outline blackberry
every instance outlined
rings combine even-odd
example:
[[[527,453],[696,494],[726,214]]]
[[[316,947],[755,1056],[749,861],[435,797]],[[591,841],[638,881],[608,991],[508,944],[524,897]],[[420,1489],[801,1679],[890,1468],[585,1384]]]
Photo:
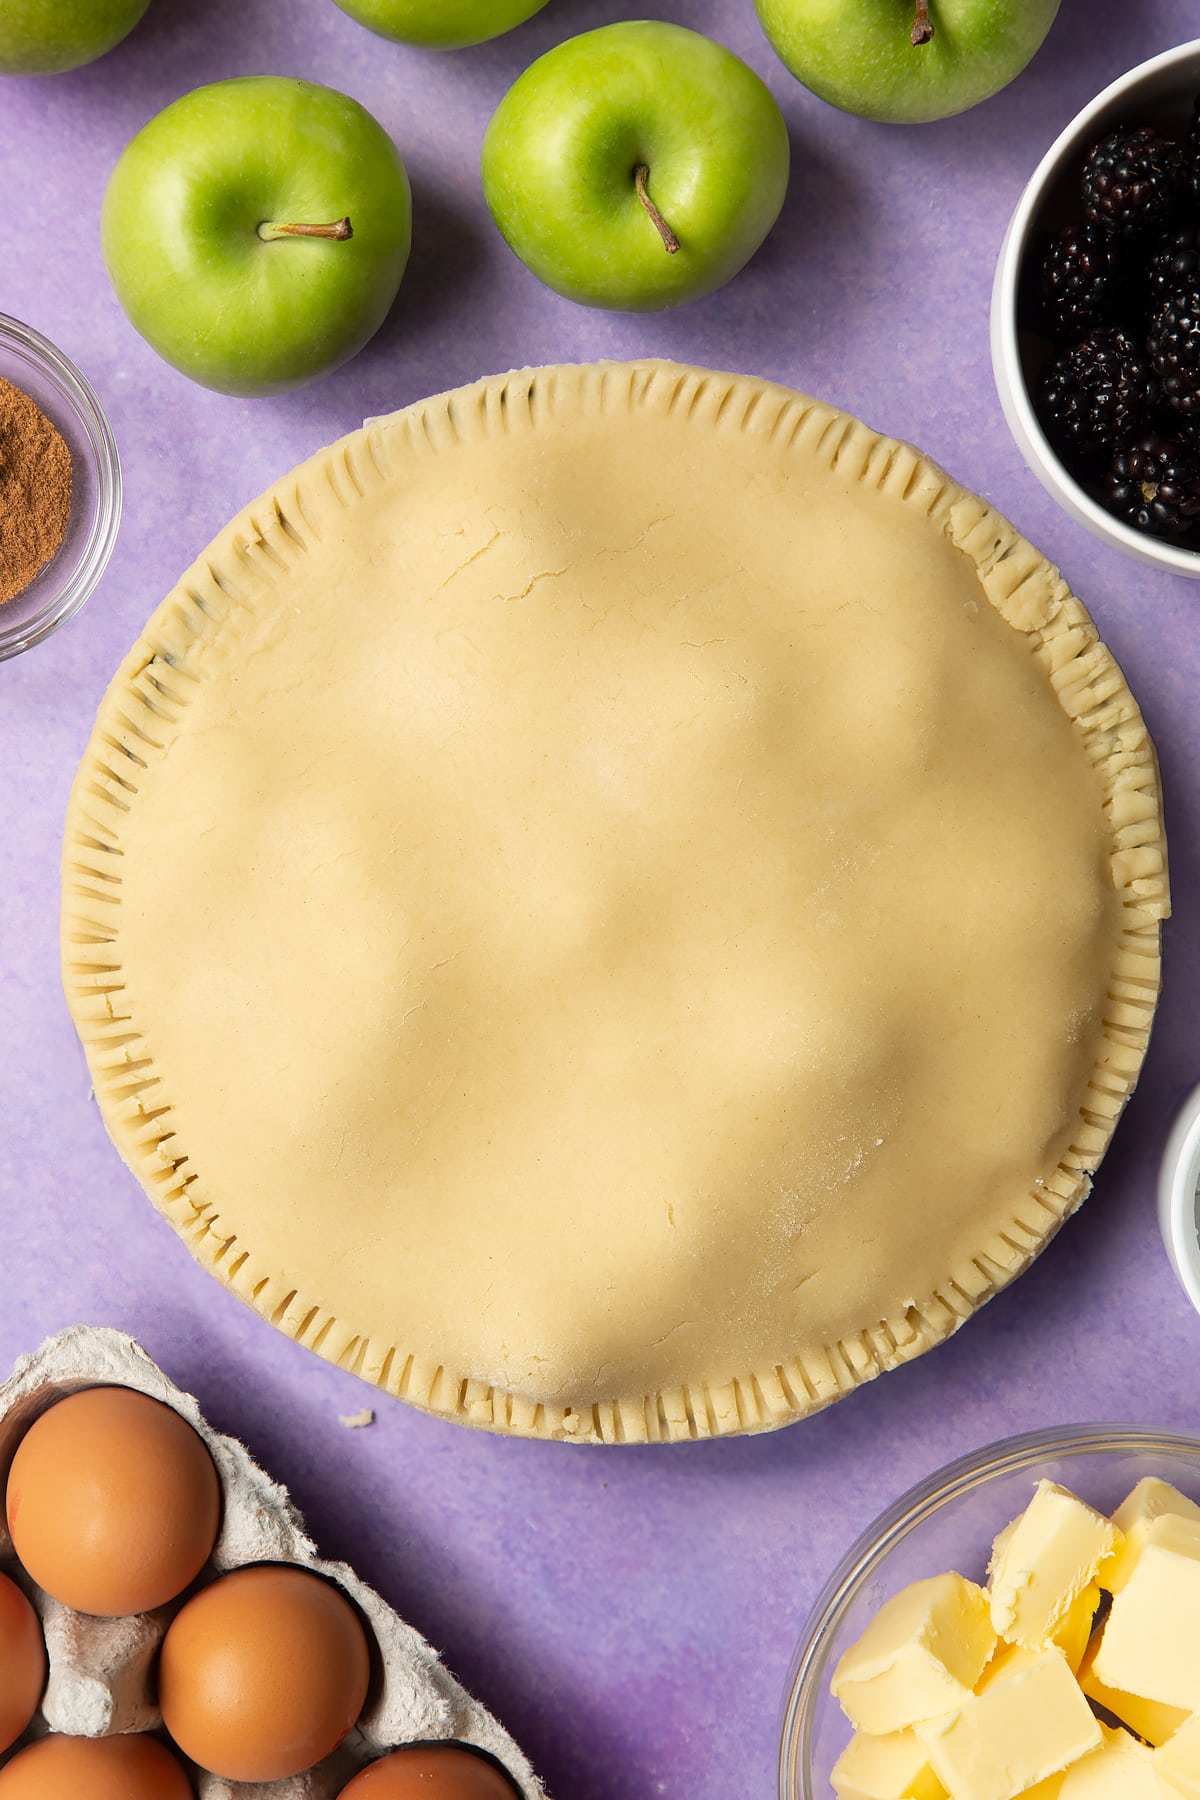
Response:
[[[1160,385],[1162,402],[1183,420],[1200,421],[1200,278],[1199,274],[1169,290],[1155,307],[1150,319],[1147,346]]]
[[[1071,462],[1088,466],[1099,465],[1133,434],[1149,401],[1149,370],[1141,348],[1122,326],[1096,329],[1076,345],[1060,354],[1043,375],[1038,394],[1038,411],[1050,439]]]
[[[1104,483],[1103,498],[1110,510],[1140,531],[1178,541],[1193,532],[1200,517],[1200,452],[1177,439],[1150,432],[1113,454]]]
[[[1076,342],[1094,328],[1115,317],[1123,302],[1125,285],[1123,263],[1116,238],[1091,221],[1068,225],[1050,236],[1042,256],[1037,287],[1038,311],[1051,336],[1064,343]]]
[[[1146,313],[1148,318],[1172,290],[1200,276],[1200,219],[1189,222],[1179,222],[1151,246],[1145,277]]]
[[[1115,131],[1091,148],[1083,166],[1082,195],[1085,214],[1092,221],[1121,236],[1139,236],[1165,225],[1182,195],[1184,184],[1184,158],[1179,146],[1150,127]]]

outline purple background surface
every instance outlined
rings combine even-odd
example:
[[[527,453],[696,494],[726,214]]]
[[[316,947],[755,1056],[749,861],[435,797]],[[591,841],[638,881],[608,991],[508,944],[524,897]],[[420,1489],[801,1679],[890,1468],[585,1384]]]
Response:
[[[1079,1418],[1200,1428],[1200,1324],[1174,1282],[1154,1225],[1155,1169],[1172,1115],[1200,1073],[1197,1050],[1200,587],[1146,570],[1094,541],[1057,509],[1021,464],[994,395],[986,342],[990,276],[1007,219],[1038,156],[1076,109],[1121,70],[1200,29],[1200,8],[1173,0],[1066,0],[1045,48],[1007,93],[963,118],[908,131],[839,115],[794,84],[762,39],[749,0],[665,0],[659,14],[718,36],[762,73],[782,104],[794,142],[793,184],[778,228],[751,266],[720,295],[669,316],[593,314],[543,291],[494,234],[478,188],[478,149],[489,112],[527,62],[567,34],[623,17],[622,0],[553,0],[535,21],[489,47],[440,56],[383,44],[323,0],[155,0],[134,36],[93,68],[47,81],[0,80],[0,308],[44,331],[83,367],[109,411],[125,465],[125,519],[109,573],[81,615],[43,645],[0,670],[0,1372],[52,1331],[82,1319],[126,1328],[292,1491],[326,1554],[351,1558],[524,1743],[557,1800],[721,1800],[774,1793],[778,1711],[794,1645],[815,1592],[854,1536],[886,1501],[947,1458],[1010,1432]],[[1177,913],[1168,931],[1165,995],[1147,1068],[1089,1204],[1028,1274],[948,1345],[811,1421],[763,1438],[669,1449],[588,1451],[475,1436],[392,1403],[273,1332],[200,1270],[127,1173],[105,1135],[58,983],[57,907],[60,831],[69,784],[106,681],[160,596],[226,519],[282,472],[367,416],[510,365],[649,353],[770,376],[829,399],[920,445],[1009,514],[1069,575],[1131,679],[1162,753]],[[396,138],[413,177],[414,255],[395,310],[374,343],[342,373],[297,396],[246,403],[205,392],[159,362],[123,319],[102,271],[96,222],[105,179],[125,141],[158,109],[200,81],[267,71],[324,80],[357,96]],[[375,1403],[375,1426],[349,1432],[338,1419]]]

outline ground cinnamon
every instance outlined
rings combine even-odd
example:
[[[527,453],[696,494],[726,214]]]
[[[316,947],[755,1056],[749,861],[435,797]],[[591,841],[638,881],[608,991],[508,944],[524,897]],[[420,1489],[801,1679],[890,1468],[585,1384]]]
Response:
[[[69,521],[72,486],[71,454],[60,433],[29,395],[5,379],[0,379],[0,605],[20,594],[60,548]]]

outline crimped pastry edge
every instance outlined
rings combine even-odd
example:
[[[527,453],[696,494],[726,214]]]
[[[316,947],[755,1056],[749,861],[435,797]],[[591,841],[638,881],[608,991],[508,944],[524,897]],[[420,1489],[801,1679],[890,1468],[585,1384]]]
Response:
[[[272,1324],[337,1365],[426,1411],[485,1430],[579,1443],[667,1442],[753,1433],[801,1419],[939,1343],[1024,1270],[1083,1199],[1142,1066],[1160,986],[1160,922],[1170,911],[1158,761],[1135,698],[1087,612],[1053,565],[996,512],[911,445],[882,436],[835,408],[768,381],[654,361],[522,369],[455,389],[369,422],[301,464],[235,517],[157,608],[105,694],[69,799],[63,855],[62,980],[106,1126],[122,1156],[199,1261]],[[531,432],[563,405],[587,414],[633,412],[665,389],[666,407],[712,430],[762,435],[916,508],[975,564],[985,596],[1005,620],[1026,636],[1099,779],[1110,840],[1110,866],[1125,914],[1107,992],[1104,1038],[1067,1153],[1049,1179],[1016,1198],[1009,1223],[919,1302],[772,1366],[647,1394],[616,1395],[586,1407],[538,1403],[354,1331],[322,1305],[320,1295],[293,1290],[252,1247],[219,1233],[192,1188],[203,1178],[173,1134],[170,1096],[132,1016],[123,1011],[119,939],[120,818],[136,803],[139,772],[160,750],[224,624],[270,592],[320,531],[320,516],[329,506],[346,508],[390,479],[393,457],[427,453],[480,436]]]

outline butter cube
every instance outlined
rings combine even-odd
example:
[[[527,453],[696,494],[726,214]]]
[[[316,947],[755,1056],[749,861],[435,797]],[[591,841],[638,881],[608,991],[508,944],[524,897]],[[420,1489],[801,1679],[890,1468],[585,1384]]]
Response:
[[[1062,1651],[1072,1672],[1078,1670],[1086,1654],[1091,1638],[1093,1621],[1102,1598],[1099,1586],[1093,1583],[1081,1593],[1057,1628],[1047,1648],[1056,1647]],[[977,1693],[1004,1671],[1035,1661],[1040,1652],[999,1639],[995,1650],[976,1686]]]
[[[1040,1652],[999,1640],[994,1652],[975,1687],[975,1693],[980,1694],[995,1681],[1035,1661]]]
[[[1009,1545],[1021,1522],[1022,1515],[1014,1519],[997,1534],[994,1540],[988,1566],[989,1577]]]
[[[1200,1505],[1172,1485],[1159,1477],[1149,1476],[1140,1480],[1112,1516],[1113,1522],[1122,1533],[1127,1533],[1145,1523],[1151,1523],[1158,1517],[1166,1513],[1200,1520]]]
[[[1100,1585],[1114,1595],[1125,1586],[1155,1520],[1166,1513],[1200,1521],[1200,1507],[1171,1484],[1157,1477],[1146,1477],[1139,1482],[1113,1516],[1113,1522],[1122,1534],[1122,1539],[1102,1564],[1098,1576]]]
[[[1101,1726],[1103,1741],[1101,1746],[1068,1769],[1059,1791],[1059,1800],[1166,1800],[1153,1766],[1153,1752],[1123,1730]]]
[[[1114,1550],[1119,1535],[1111,1522],[1065,1489],[1045,1480],[1039,1482],[1028,1508],[996,1540],[989,1569],[991,1622],[998,1636],[1036,1650],[1048,1645],[1081,1594],[1094,1581],[1100,1562]]]
[[[1095,1675],[1104,1685],[1191,1712],[1200,1709],[1200,1656],[1197,1652],[1197,1623],[1200,1619],[1200,1521],[1164,1512],[1150,1525],[1141,1551],[1123,1588],[1116,1594],[1094,1658]]]
[[[1095,1674],[1094,1661],[1101,1640],[1097,1636],[1088,1647],[1078,1671],[1078,1680],[1084,1694],[1140,1737],[1155,1746],[1165,1743],[1190,1716],[1187,1711],[1110,1688],[1100,1681]]]
[[[1053,1648],[1017,1656],[978,1693],[951,1714],[915,1725],[915,1730],[936,1773],[955,1800],[1012,1800],[1037,1784],[1047,1782],[1101,1744],[1101,1731],[1060,1649]]]
[[[989,1622],[987,1597],[981,1588],[954,1572],[915,1582],[887,1601],[838,1664],[830,1687],[857,1731],[880,1735],[900,1731],[917,1722],[949,1711],[969,1696],[995,1646],[995,1634]]]
[[[1026,1790],[1020,1795],[1019,1800],[1059,1800],[1067,1772],[1060,1772],[1049,1777]]]
[[[1051,1642],[1062,1650],[1072,1671],[1078,1670],[1086,1653],[1091,1637],[1094,1620],[1102,1599],[1099,1583],[1094,1581],[1082,1591],[1052,1634]]]
[[[946,1800],[946,1791],[930,1766],[926,1752],[911,1729],[879,1736],[857,1733],[838,1760],[831,1773],[831,1781],[839,1800]]]
[[[1200,1800],[1200,1713],[1189,1717],[1171,1738],[1155,1751],[1153,1757],[1155,1770],[1164,1788],[1163,1800],[1178,1794],[1186,1800]]]

